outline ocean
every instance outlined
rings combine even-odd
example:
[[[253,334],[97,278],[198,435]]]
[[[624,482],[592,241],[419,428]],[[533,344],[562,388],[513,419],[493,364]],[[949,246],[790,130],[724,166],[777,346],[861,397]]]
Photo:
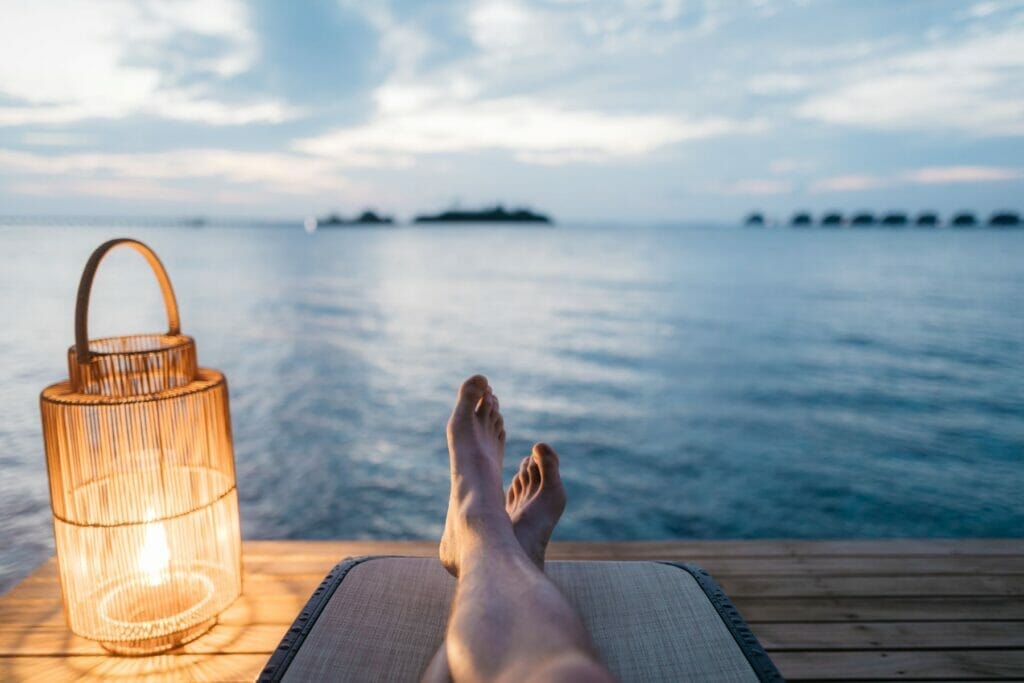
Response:
[[[66,377],[78,277],[91,249],[112,236],[133,236],[151,245],[165,262],[178,295],[184,332],[196,338],[201,364],[223,370],[229,379],[243,532],[245,538],[437,538],[448,498],[444,423],[460,380],[477,371],[487,375],[499,396],[508,432],[506,482],[534,441],[546,440],[560,452],[569,503],[554,539],[780,538],[1020,536],[1024,531],[1024,230],[745,229],[727,226],[560,225],[554,228],[510,226],[345,228],[306,234],[300,228],[0,226],[0,592],[53,552],[52,528],[38,407],[40,389]],[[126,249],[105,261],[93,293],[91,336],[164,330],[160,293],[141,258]]]

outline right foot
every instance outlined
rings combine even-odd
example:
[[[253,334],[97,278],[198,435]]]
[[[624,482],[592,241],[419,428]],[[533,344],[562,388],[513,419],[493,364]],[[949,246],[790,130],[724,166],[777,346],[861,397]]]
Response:
[[[480,552],[485,547],[503,547],[517,553],[518,544],[504,506],[501,471],[505,444],[505,431],[497,400],[486,379],[478,374],[462,383],[447,429],[451,471],[451,492],[445,527],[438,552],[442,563],[452,575],[458,576],[459,568],[467,554]]]
[[[508,489],[506,505],[506,511],[512,522],[515,535],[523,549],[534,563],[543,571],[545,551],[550,537],[566,505],[566,494],[560,478],[558,456],[547,444],[539,443],[533,447],[532,454],[524,458],[517,473]]]

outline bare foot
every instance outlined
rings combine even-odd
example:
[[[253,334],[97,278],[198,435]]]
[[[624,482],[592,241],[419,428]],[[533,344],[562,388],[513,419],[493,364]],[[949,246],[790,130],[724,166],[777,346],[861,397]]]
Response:
[[[447,429],[451,471],[451,490],[445,528],[440,544],[439,553],[441,562],[451,574],[458,576],[459,567],[467,553],[479,552],[485,546],[518,546],[509,517],[505,510],[501,471],[504,453],[505,432],[498,401],[484,376],[476,375],[462,383]]]
[[[534,563],[542,570],[547,545],[552,533],[566,505],[566,494],[560,478],[558,456],[551,447],[543,443],[536,443],[531,454],[522,460],[519,470],[507,490],[506,511],[512,522],[515,535],[523,549]]]

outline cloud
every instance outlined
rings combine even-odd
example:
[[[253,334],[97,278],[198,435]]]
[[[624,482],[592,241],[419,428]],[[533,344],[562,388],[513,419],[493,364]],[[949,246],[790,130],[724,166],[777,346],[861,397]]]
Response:
[[[806,100],[797,110],[800,116],[828,123],[894,130],[959,130],[980,136],[1024,136],[1024,26],[1015,25],[998,32],[974,35],[958,43],[930,47],[856,67],[840,78],[838,86]]]
[[[810,87],[811,81],[806,75],[794,73],[773,72],[761,74],[750,79],[747,84],[747,90],[753,94],[762,95],[786,95],[805,91]]]
[[[218,80],[239,75],[251,67],[257,53],[256,38],[250,30],[246,6],[237,0],[180,0],[176,2],[131,2],[127,0],[82,3],[71,0],[56,0],[44,3],[20,3],[16,11],[6,11],[0,26],[0,94],[9,102],[0,105],[0,126],[66,123],[92,118],[122,118],[136,114],[221,125],[261,121],[278,122],[296,115],[294,108],[272,100],[229,102],[218,97],[215,86]],[[190,37],[210,44],[200,53],[190,54],[185,48]],[[197,82],[187,86],[188,77]]]
[[[909,184],[918,185],[939,185],[980,183],[1010,181],[1024,178],[1024,171],[1015,168],[983,166],[936,166],[910,170],[890,176],[870,175],[846,175],[827,178],[816,181],[811,187],[811,192],[837,192],[858,191]]]
[[[805,159],[783,158],[771,161],[769,165],[769,170],[774,174],[786,174],[804,172],[810,171],[817,166],[816,162]]]
[[[21,140],[24,145],[40,147],[68,147],[83,146],[93,142],[90,136],[78,133],[55,131],[30,131],[25,133],[21,136]]]
[[[131,198],[134,190],[141,190],[151,198],[170,199],[184,196],[174,183],[192,180],[218,180],[229,185],[255,186],[271,193],[305,195],[348,188],[350,184],[333,162],[291,154],[234,151],[219,149],[190,149],[177,151],[128,154],[104,153],[79,153],[51,156],[0,149],[0,168],[7,173],[17,173],[19,177],[13,187],[56,187],[83,194],[101,194]],[[25,180],[25,175],[43,177]]]
[[[930,167],[919,169],[905,173],[902,177],[908,182],[928,185],[937,184],[974,183],[1006,181],[1024,178],[1024,173],[1019,169],[1000,167],[974,166],[948,166],[946,167]]]
[[[665,146],[685,141],[759,130],[759,123],[741,123],[722,118],[695,120],[664,114],[625,114],[565,108],[523,97],[444,103],[445,98],[425,88],[417,88],[401,93],[393,87],[387,93],[382,111],[367,124],[341,129],[296,141],[293,147],[298,151],[334,159],[345,165],[409,166],[417,155],[502,150],[510,152],[522,162],[553,164],[643,155]]]
[[[877,188],[886,185],[887,181],[883,178],[867,175],[842,175],[822,179],[813,183],[810,188],[812,192],[835,192],[858,191]]]
[[[792,182],[786,180],[770,179],[747,179],[726,184],[717,189],[720,192],[726,194],[765,195],[785,194],[793,191],[794,187]]]

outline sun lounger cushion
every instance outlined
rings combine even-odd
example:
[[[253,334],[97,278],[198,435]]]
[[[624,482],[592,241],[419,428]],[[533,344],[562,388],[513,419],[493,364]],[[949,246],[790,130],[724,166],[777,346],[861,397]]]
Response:
[[[750,681],[781,680],[779,674],[724,593],[706,573],[694,566],[656,562],[548,561],[545,571],[581,615],[601,659],[620,681]],[[262,681],[417,681],[442,641],[455,583],[435,558],[369,557],[345,560],[331,571],[296,620],[260,675]]]

